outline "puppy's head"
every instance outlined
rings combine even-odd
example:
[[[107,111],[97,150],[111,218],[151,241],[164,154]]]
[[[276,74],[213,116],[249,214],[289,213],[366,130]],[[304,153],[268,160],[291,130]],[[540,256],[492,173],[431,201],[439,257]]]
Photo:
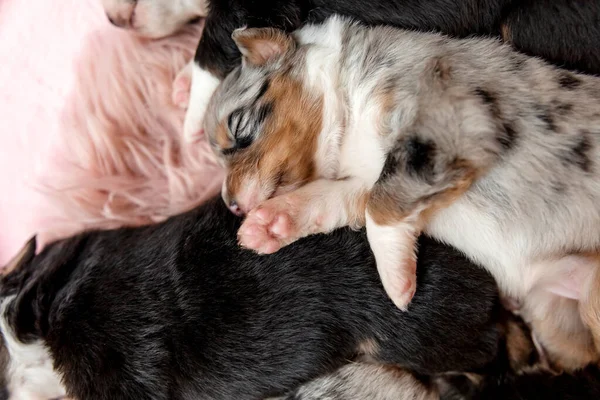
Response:
[[[28,284],[36,266],[35,257],[36,241],[34,236],[5,267],[0,270],[1,277],[0,284],[0,377],[0,400],[13,400],[26,399],[39,400],[64,399],[67,394],[58,375],[54,370],[53,361],[43,341],[38,333],[40,328],[39,324],[36,319],[37,312],[34,299],[35,288]]]
[[[242,64],[226,77],[211,99],[204,121],[204,128],[212,148],[228,170],[222,192],[224,201],[237,215],[247,212],[263,201],[271,197],[279,190],[289,190],[315,179],[315,155],[323,118],[322,97],[315,88],[309,88],[304,80],[305,48],[299,45],[294,36],[272,28],[241,29],[234,32],[233,38],[243,56]]]
[[[102,0],[102,4],[108,19],[112,24],[118,27],[132,30],[142,36],[150,38],[159,38],[167,36],[176,32],[186,24],[195,19],[206,16],[207,12],[207,7],[206,0]]]

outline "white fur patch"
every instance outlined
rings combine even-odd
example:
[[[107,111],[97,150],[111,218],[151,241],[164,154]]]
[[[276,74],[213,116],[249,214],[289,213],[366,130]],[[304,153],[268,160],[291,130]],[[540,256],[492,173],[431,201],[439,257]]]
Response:
[[[43,400],[59,398],[66,396],[66,391],[61,382],[59,375],[54,371],[52,358],[42,341],[38,341],[28,344],[21,343],[14,335],[6,320],[5,312],[9,304],[14,300],[15,296],[11,296],[4,299],[0,307],[0,327],[10,358],[7,370],[7,384],[10,395],[9,400]]]
[[[366,230],[369,243],[375,257],[378,271],[386,292],[398,308],[405,310],[412,299],[416,285],[415,251],[417,231],[410,220],[392,225],[378,225],[372,218],[367,209],[366,216]]]
[[[202,124],[207,107],[212,95],[221,81],[209,72],[200,68],[197,64],[193,64],[193,68],[191,90],[189,103],[184,124],[184,139],[190,143],[198,139],[202,130]]]

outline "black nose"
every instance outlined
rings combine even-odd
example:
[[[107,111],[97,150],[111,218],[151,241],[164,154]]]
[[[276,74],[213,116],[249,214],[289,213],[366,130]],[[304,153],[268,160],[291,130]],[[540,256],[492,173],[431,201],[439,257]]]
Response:
[[[243,211],[240,208],[235,200],[232,200],[229,205],[229,210],[230,208],[231,212],[237,216],[241,216],[243,215]]]

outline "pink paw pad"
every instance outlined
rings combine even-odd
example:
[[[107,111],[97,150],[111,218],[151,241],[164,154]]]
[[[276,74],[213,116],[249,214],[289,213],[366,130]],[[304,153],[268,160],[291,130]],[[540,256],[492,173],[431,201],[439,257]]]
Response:
[[[260,208],[249,214],[238,232],[238,239],[241,246],[254,250],[260,254],[270,254],[275,252],[285,245],[287,241],[292,235],[292,223],[290,218],[287,214],[273,211],[265,208]]]

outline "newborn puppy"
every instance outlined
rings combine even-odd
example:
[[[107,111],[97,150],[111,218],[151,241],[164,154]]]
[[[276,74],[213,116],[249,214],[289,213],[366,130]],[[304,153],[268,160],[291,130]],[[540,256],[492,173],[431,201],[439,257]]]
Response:
[[[416,238],[422,231],[453,245],[490,270],[504,294],[525,302],[530,293],[536,300],[528,309],[528,323],[537,320],[550,337],[539,337],[544,347],[552,340],[557,352],[566,338],[556,338],[556,332],[573,333],[580,340],[585,364],[599,355],[586,328],[590,327],[600,345],[600,229],[600,135],[600,78],[568,72],[517,52],[494,39],[452,39],[441,35],[380,27],[368,27],[337,16],[320,25],[309,25],[292,34],[270,28],[239,30],[233,35],[245,61],[224,80],[211,101],[205,124],[212,147],[228,169],[221,196],[235,213],[248,213],[239,234],[241,245],[269,254],[304,236],[345,226],[365,226],[384,287],[398,308],[406,309],[416,288]],[[567,303],[548,308],[554,298],[537,295],[538,290],[569,298]],[[567,359],[576,354],[567,348],[562,352]]]
[[[7,267],[8,274],[0,282],[0,326],[11,357],[7,371],[8,390],[13,393],[20,389],[53,391],[54,398],[66,394],[78,400],[160,399],[256,399],[283,394],[301,384],[335,370],[357,357],[366,358],[375,363],[400,366],[422,373],[479,369],[495,357],[502,332],[497,316],[497,289],[491,277],[456,251],[426,238],[422,238],[418,289],[410,313],[400,312],[384,294],[364,232],[342,229],[331,234],[309,237],[267,258],[238,247],[236,234],[241,222],[217,198],[195,210],[153,226],[86,233],[50,245],[35,257],[33,240]],[[42,367],[48,382],[41,389],[27,378],[39,375]]]
[[[202,134],[202,121],[210,97],[221,80],[241,62],[241,54],[231,37],[234,30],[243,27],[272,27],[290,32],[309,22],[321,22],[334,13],[354,18],[368,25],[387,25],[414,30],[440,32],[454,36],[484,35],[502,37],[516,48],[533,55],[544,57],[558,65],[592,73],[600,73],[600,23],[600,4],[595,1],[565,0],[541,0],[523,1],[501,0],[377,0],[369,1],[347,0],[265,0],[256,2],[213,0],[206,18],[206,26],[195,56],[195,65],[180,75],[181,84],[176,80],[176,87],[188,86],[193,74],[190,101],[185,121],[184,135],[187,140],[194,140]]]

